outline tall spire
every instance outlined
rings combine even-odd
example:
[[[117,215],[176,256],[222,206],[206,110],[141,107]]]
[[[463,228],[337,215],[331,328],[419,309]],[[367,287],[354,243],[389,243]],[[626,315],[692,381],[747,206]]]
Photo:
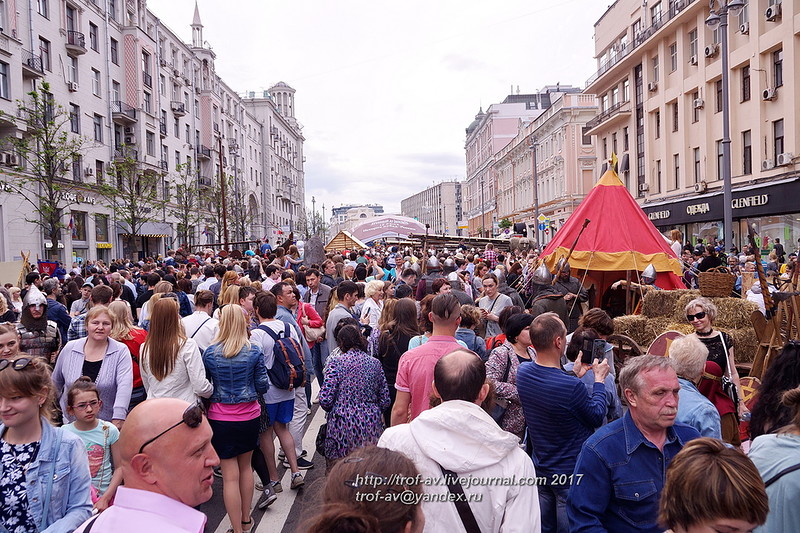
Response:
[[[191,24],[192,32],[192,41],[193,47],[198,48],[203,48],[203,39],[202,30],[203,26],[200,18],[199,9],[198,5],[196,0],[192,26]]]

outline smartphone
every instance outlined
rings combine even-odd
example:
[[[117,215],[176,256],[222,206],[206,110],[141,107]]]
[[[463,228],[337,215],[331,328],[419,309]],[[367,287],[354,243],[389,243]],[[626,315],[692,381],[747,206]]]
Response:
[[[582,363],[591,365],[596,358],[600,362],[605,359],[606,345],[605,341],[602,339],[584,339],[582,350]]]

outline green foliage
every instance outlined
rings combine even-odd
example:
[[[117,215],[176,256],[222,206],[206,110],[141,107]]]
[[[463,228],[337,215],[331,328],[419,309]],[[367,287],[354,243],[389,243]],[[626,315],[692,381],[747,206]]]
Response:
[[[511,227],[512,226],[512,222],[507,218],[503,218],[498,224],[499,228],[502,229],[506,229]]]
[[[178,244],[181,246],[193,244],[195,229],[208,219],[209,212],[208,205],[212,198],[209,188],[199,186],[197,175],[189,165],[183,164],[176,169],[177,175],[175,182],[175,195],[174,202],[169,204],[168,211],[177,221]]]

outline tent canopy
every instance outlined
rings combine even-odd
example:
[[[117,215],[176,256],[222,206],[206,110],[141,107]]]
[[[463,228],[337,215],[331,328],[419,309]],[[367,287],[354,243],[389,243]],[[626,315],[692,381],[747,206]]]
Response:
[[[367,249],[367,246],[362,241],[356,238],[348,231],[341,231],[336,235],[326,244],[324,248],[326,252],[329,251],[355,250]]]
[[[352,235],[361,241],[367,243],[386,238],[406,238],[410,235],[416,233],[425,233],[426,228],[423,224],[416,220],[408,217],[397,215],[383,215],[367,219],[353,228]]]
[[[653,264],[657,272],[668,272],[676,275],[660,276],[658,285],[664,288],[684,288],[678,278],[682,273],[681,264],[668,244],[634,199],[613,170],[608,170],[602,177],[544,250],[543,254],[545,262],[551,270],[555,270],[558,260],[567,256],[586,219],[591,220],[581,236],[569,260],[571,267],[583,270],[608,272],[643,271],[648,265]]]

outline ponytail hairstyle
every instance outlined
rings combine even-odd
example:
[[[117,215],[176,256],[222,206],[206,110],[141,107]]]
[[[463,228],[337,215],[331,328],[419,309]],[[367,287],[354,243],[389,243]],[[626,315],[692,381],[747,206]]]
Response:
[[[67,406],[73,407],[74,401],[78,393],[83,392],[95,392],[99,401],[99,392],[95,383],[87,376],[81,376],[69,387],[67,394]]]
[[[792,420],[790,425],[781,429],[780,433],[786,432],[789,430],[797,430],[800,426],[800,387],[791,389],[783,393],[782,400],[783,405],[789,408],[792,412]]]

